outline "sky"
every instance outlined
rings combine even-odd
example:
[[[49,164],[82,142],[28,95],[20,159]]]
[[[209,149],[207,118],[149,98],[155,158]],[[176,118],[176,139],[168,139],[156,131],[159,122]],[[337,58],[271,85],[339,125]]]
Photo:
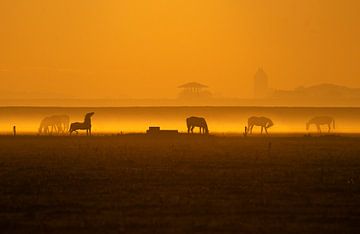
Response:
[[[360,87],[360,1],[354,0],[148,0],[0,0],[0,98],[175,98],[179,91],[178,86],[186,82],[195,81],[208,85],[215,97],[226,97],[247,98],[253,95],[253,77],[260,66],[268,73],[270,86],[277,89],[290,89],[322,83],[333,83],[353,87]]]

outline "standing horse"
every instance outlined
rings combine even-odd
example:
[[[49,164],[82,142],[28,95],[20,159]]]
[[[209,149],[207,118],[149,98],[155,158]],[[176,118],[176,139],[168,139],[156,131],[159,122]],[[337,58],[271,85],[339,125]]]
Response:
[[[321,125],[327,125],[329,129],[328,130],[329,133],[331,130],[331,124],[333,125],[333,129],[335,129],[335,122],[334,118],[326,116],[317,116],[319,117],[315,117],[309,120],[306,125],[306,129],[309,130],[311,124],[312,125],[316,125],[318,132],[321,133]]]
[[[267,129],[273,126],[274,124],[271,119],[264,117],[253,117],[255,116],[248,118],[248,126],[247,130],[251,135],[254,126],[261,126],[261,133],[262,135],[264,128],[267,135],[268,133]]]
[[[71,123],[69,131],[70,132],[70,136],[74,130],[77,134],[79,132],[76,130],[86,130],[87,135],[91,135],[91,118],[94,114],[94,112],[90,112],[92,113],[88,113],[85,115],[84,122],[79,122]]]
[[[200,117],[190,117],[186,119],[187,126],[188,132],[189,133],[193,133],[193,131],[195,127],[199,127],[200,129],[200,133],[208,134],[209,132],[207,124],[205,119]]]

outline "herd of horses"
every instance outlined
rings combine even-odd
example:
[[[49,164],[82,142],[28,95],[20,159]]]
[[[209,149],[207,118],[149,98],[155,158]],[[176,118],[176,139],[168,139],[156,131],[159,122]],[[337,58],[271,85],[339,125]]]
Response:
[[[91,122],[91,118],[94,114],[94,112],[91,112],[86,114],[83,122],[75,122],[70,124],[70,120],[69,116],[65,115],[55,115],[47,117],[46,117],[41,121],[39,129],[39,134],[45,134],[47,135],[55,133],[59,134],[63,134],[67,132],[71,135],[73,132],[78,133],[78,130],[86,130],[86,135],[91,135],[91,129],[92,127]]]
[[[83,122],[75,122],[70,124],[70,120],[69,116],[65,115],[55,115],[47,117],[42,120],[40,124],[39,130],[39,134],[51,134],[55,133],[59,134],[63,134],[67,132],[71,135],[73,132],[78,133],[78,130],[85,130],[87,135],[91,135],[91,118],[94,114],[94,112],[90,112],[85,115]],[[247,127],[246,125],[244,135],[252,134],[254,126],[261,127],[261,135],[264,130],[267,135],[268,133],[268,129],[274,125],[273,121],[269,118],[265,117],[259,117],[253,116],[248,119]],[[192,116],[186,119],[187,131],[189,133],[194,133],[194,128],[198,127],[201,134],[209,134],[208,125],[205,118]],[[326,116],[322,116],[318,117],[315,117],[309,120],[306,124],[306,129],[309,130],[310,126],[315,125],[321,134],[321,126],[325,124],[328,128],[328,132],[330,132],[332,128],[335,129],[335,122],[334,118]]]

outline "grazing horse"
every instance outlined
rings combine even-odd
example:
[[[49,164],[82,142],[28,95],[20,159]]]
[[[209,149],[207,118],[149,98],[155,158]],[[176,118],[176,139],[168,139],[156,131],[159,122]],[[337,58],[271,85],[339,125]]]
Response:
[[[69,131],[70,132],[70,136],[74,130],[77,134],[79,132],[76,130],[86,130],[87,135],[91,135],[91,118],[94,114],[94,112],[90,112],[92,113],[88,113],[85,115],[84,122],[79,122],[71,123]]]
[[[261,133],[262,135],[264,128],[267,135],[268,133],[267,129],[273,126],[274,124],[271,119],[264,117],[253,117],[255,116],[248,118],[248,126],[247,130],[251,135],[254,126],[261,126]]]
[[[55,115],[57,116],[53,116],[54,122],[55,122],[59,133],[65,133],[69,128],[70,119],[69,116],[65,115]]]
[[[42,121],[41,121],[39,129],[39,134],[42,134],[43,132],[46,134],[52,134],[54,131],[60,134],[65,132],[65,129],[68,129],[69,125],[69,116],[65,115],[55,115],[44,118]]]
[[[200,133],[208,134],[209,132],[207,124],[205,119],[200,117],[190,117],[186,119],[187,126],[188,130],[188,133],[193,133],[193,131],[195,127],[199,127],[200,129]]]
[[[306,129],[309,130],[311,124],[312,125],[316,125],[318,132],[321,133],[321,125],[328,125],[329,130],[327,131],[330,132],[331,130],[331,124],[333,125],[333,129],[335,129],[335,122],[334,118],[326,116],[317,116],[319,117],[315,117],[309,120],[306,125]]]
[[[39,129],[39,134],[43,134],[41,133],[48,134],[53,133],[56,127],[53,122],[51,117],[46,117],[41,121]]]

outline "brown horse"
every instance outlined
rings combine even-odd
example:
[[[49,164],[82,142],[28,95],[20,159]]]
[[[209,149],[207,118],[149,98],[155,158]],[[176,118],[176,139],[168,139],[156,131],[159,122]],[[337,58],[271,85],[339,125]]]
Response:
[[[69,127],[69,116],[65,115],[54,115],[45,118],[41,121],[39,129],[39,134],[43,134],[42,133],[46,134],[59,133],[57,134],[65,133]]]
[[[190,117],[186,119],[187,126],[188,130],[188,133],[193,133],[193,129],[196,127],[199,127],[200,129],[200,133],[208,134],[209,132],[207,124],[205,119],[201,117]]]
[[[248,131],[251,135],[254,126],[261,126],[261,133],[262,135],[264,128],[267,135],[268,133],[267,129],[273,126],[274,124],[272,120],[268,118],[264,117],[257,117],[253,116],[248,119],[248,124],[247,133]]]
[[[77,134],[78,132],[78,130],[86,130],[87,135],[91,135],[91,126],[92,128],[91,122],[91,118],[94,114],[94,112],[90,112],[92,113],[88,113],[85,115],[84,122],[79,122],[71,123],[69,131],[70,132],[70,136],[74,130]]]
[[[320,117],[315,117],[309,120],[306,125],[306,129],[309,130],[311,124],[312,125],[316,125],[318,132],[321,133],[321,125],[327,125],[328,127],[328,132],[332,131],[331,130],[331,126],[332,124],[334,130],[335,128],[335,122],[334,118],[326,116],[318,116]]]

